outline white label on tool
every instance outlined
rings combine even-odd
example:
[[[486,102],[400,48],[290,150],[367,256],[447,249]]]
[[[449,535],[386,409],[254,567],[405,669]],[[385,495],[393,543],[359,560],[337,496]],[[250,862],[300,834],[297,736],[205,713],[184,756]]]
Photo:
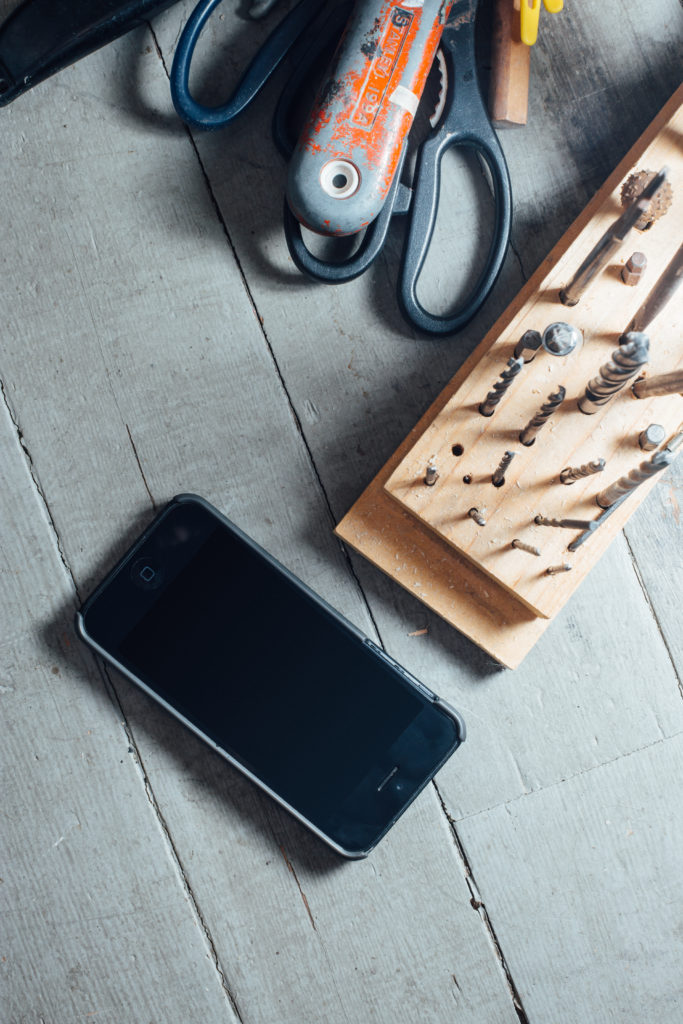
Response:
[[[398,85],[390,96],[390,101],[409,111],[413,118],[419,105],[419,97],[402,85]]]

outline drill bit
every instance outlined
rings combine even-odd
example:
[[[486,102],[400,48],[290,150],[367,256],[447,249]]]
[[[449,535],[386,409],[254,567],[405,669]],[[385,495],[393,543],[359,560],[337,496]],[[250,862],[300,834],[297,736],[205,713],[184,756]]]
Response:
[[[510,451],[506,451],[501,460],[499,465],[492,475],[492,483],[497,487],[501,487],[505,481],[505,474],[510,464],[516,453]]]
[[[601,458],[577,467],[567,467],[561,471],[560,478],[561,484],[570,485],[580,479],[603,471],[605,467],[605,460]]]
[[[629,328],[635,331],[644,331],[668,303],[683,280],[683,243],[657,281],[654,287],[636,313]]]
[[[507,365],[507,369],[502,372],[500,378],[493,386],[493,390],[489,391],[485,399],[479,406],[479,412],[484,416],[488,417],[492,416],[495,411],[498,404],[512,383],[514,379],[524,366],[524,361],[523,357],[509,359]]]
[[[478,525],[482,527],[486,525],[486,520],[485,515],[486,509],[478,509],[475,507],[469,509],[468,516],[474,520]]]
[[[551,355],[562,357],[569,355],[582,341],[582,334],[576,327],[564,322],[556,322],[549,325],[542,334],[542,346]]]
[[[641,332],[630,332],[625,336],[624,344],[613,352],[610,360],[601,366],[598,375],[591,379],[586,386],[584,395],[579,401],[579,410],[588,415],[592,415],[613,398],[639,371],[647,362],[649,354],[649,337]]]
[[[683,394],[683,370],[678,370],[649,378],[644,378],[635,382],[632,386],[632,391],[636,398],[641,399],[672,394]]]
[[[533,555],[538,556],[541,554],[540,550],[536,547],[518,539],[512,539],[511,545],[513,548],[521,550]]]
[[[523,358],[525,363],[530,363],[535,357],[541,345],[542,339],[540,332],[533,330],[527,330],[522,336],[515,347],[514,354],[515,358]]]
[[[606,509],[613,505],[616,501],[630,493],[639,486],[654,475],[667,467],[674,459],[673,453],[665,449],[654,454],[650,460],[645,460],[637,467],[611,484],[596,496],[596,502],[601,508]]]
[[[548,567],[545,571],[545,575],[553,575],[571,571],[572,566],[567,563],[562,564]]]
[[[534,444],[536,436],[547,420],[556,410],[565,398],[566,390],[563,386],[559,386],[556,392],[550,394],[547,400],[541,407],[541,408],[529,422],[520,434],[519,439],[522,444],[526,446],[530,446]]]
[[[603,270],[642,215],[647,212],[651,200],[668,179],[668,168],[664,167],[652,180],[635,200],[608,229],[603,235],[579,267],[569,283],[560,293],[560,299],[563,304],[569,306],[575,306],[594,278]]]
[[[424,482],[427,486],[433,486],[436,482],[439,476],[437,468],[433,460],[427,465]]]
[[[595,528],[595,522],[590,520],[586,520],[567,518],[561,519],[547,518],[539,514],[534,517],[534,521],[537,525],[576,529],[591,530]]]

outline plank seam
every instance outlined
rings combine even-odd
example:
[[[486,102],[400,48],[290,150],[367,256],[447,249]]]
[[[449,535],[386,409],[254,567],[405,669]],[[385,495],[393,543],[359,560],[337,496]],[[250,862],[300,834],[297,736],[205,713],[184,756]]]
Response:
[[[548,791],[574,780],[601,768],[610,766],[626,758],[632,757],[660,744],[673,740],[683,735],[683,730],[668,735],[664,735],[656,740],[610,759],[576,772],[548,785],[525,791],[506,801],[491,805],[476,811],[453,818],[449,814],[449,820],[459,823],[469,821],[483,814],[487,814],[500,808],[507,808],[522,799]],[[659,722],[655,718],[658,728],[660,728]]]
[[[637,558],[628,538],[626,531],[624,530],[624,537],[635,574],[642,591],[643,595],[659,633],[671,664],[674,675],[677,681],[679,691],[683,699],[683,680],[677,669],[674,655],[669,645],[664,629],[654,605],[651,599],[644,579],[641,573]]]
[[[105,668],[101,667],[106,689],[110,699],[118,714],[126,737],[138,765],[147,798],[153,809],[163,833],[166,838],[181,879],[181,883],[187,898],[195,912],[206,941],[221,983],[236,1017],[242,1023],[242,1019],[219,962],[216,949],[188,882],[169,831],[152,791],[139,750],[113,684]],[[16,415],[9,401],[5,382],[0,378],[0,394],[7,410],[8,415],[15,430],[18,444],[23,454],[28,471],[48,520],[58,556],[71,583],[79,605],[82,601],[77,583],[67,560],[56,524],[50,510],[46,496],[38,477],[33,460]]]
[[[72,584],[79,603],[81,603],[81,598],[75,578],[67,560],[56,524],[52,515],[46,495],[41,483],[30,451],[24,437],[18,418],[13,409],[9,400],[4,380],[0,379],[0,392],[11,422],[15,429],[18,444],[23,454],[26,466],[51,528],[58,556]]]
[[[186,125],[186,130],[201,172],[209,197],[234,259],[241,278],[244,289],[251,305],[264,341],[290,410],[297,431],[301,439],[328,511],[333,528],[337,520],[304,431],[301,419],[298,414],[271,344],[261,316],[224,218],[212,188],[211,182],[190,129]],[[375,632],[375,638],[384,647],[378,625],[346,547],[339,539],[339,544],[349,572],[355,583]],[[168,71],[161,48],[151,24],[147,22],[158,55],[167,75]]]
[[[472,867],[467,856],[463,845],[458,834],[455,821],[449,813],[436,781],[432,781],[443,812],[449,824],[455,846],[465,871],[465,878],[471,893],[470,903],[481,919],[488,934],[508,986],[514,1009],[521,1024],[529,1024],[529,1019],[524,1009],[521,998],[484,902],[481,898]]]
[[[136,462],[146,490],[150,499],[154,513],[157,511],[157,506],[145,475],[137,449],[133,439],[129,425],[126,422],[125,426],[131,446],[132,447]]]

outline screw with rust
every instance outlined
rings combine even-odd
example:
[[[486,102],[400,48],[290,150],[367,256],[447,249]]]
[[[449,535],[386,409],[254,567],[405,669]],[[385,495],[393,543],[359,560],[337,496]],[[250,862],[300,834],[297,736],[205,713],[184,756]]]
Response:
[[[479,509],[475,507],[469,509],[468,516],[474,520],[478,525],[482,527],[486,525],[486,520],[485,515],[486,509]]]
[[[518,539],[512,539],[511,546],[516,549],[521,550],[533,555],[538,556],[541,554],[540,550],[536,547]]]

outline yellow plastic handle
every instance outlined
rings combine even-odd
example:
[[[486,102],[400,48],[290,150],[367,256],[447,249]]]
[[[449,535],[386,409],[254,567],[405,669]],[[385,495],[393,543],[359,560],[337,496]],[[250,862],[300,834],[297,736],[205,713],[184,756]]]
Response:
[[[521,35],[521,41],[528,46],[533,46],[537,39],[541,0],[521,0],[521,27],[520,31]]]
[[[563,0],[543,0],[544,8],[550,13],[556,13],[560,12],[563,8]]]

